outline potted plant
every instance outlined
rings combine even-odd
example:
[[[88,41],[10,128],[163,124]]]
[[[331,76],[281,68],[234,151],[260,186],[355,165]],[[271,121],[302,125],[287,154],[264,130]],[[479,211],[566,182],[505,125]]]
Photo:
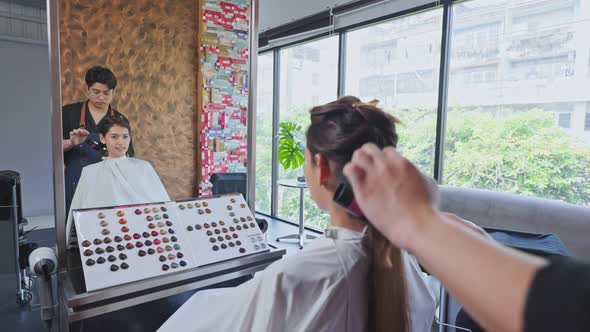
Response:
[[[291,122],[281,122],[280,125],[278,144],[278,158],[280,163],[285,170],[299,170],[305,161],[304,154],[305,144],[304,146],[303,131],[301,125]],[[302,174],[297,177],[298,182],[305,182],[305,178]]]

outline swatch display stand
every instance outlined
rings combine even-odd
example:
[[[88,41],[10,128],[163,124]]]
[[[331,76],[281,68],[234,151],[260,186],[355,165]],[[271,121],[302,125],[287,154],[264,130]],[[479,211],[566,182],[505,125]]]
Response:
[[[146,204],[131,206],[78,210],[73,213],[87,292],[168,274],[194,267],[202,266],[270,250],[268,244],[245,201],[239,193],[188,200]]]

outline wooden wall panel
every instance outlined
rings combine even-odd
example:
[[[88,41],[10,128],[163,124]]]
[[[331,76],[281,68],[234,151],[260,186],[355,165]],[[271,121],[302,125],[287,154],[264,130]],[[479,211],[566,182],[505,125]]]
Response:
[[[190,0],[158,1],[148,0],[120,0],[106,1],[84,0],[60,0],[60,32],[62,83],[62,99],[65,104],[85,99],[84,91],[85,87],[84,76],[87,69],[96,65],[105,66],[113,70],[118,80],[113,103],[114,107],[127,116],[131,122],[133,139],[137,158],[150,161],[160,176],[172,199],[195,197],[197,160],[196,110],[197,44],[197,2]]]

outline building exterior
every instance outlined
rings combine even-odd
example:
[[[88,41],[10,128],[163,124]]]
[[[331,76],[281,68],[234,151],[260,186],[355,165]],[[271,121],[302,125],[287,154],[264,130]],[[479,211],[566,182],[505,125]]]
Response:
[[[476,0],[457,3],[453,7],[449,85],[449,111],[456,109],[489,111],[501,114],[537,108],[556,113],[555,124],[570,133],[575,144],[590,147],[590,1],[582,0],[549,1],[545,0],[522,0],[484,1]],[[354,52],[350,58],[363,68],[358,80],[347,80],[352,86],[350,90],[366,97],[378,97],[393,109],[435,108],[438,84],[440,52],[441,11],[434,11],[403,18],[380,24],[350,34],[358,33],[359,57],[355,59]]]

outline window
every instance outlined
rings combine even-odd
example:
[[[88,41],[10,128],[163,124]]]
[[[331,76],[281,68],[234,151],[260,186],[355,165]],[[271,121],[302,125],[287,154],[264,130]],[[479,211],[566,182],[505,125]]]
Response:
[[[440,55],[440,43],[442,35],[442,9],[437,9],[399,18],[355,30],[347,33],[346,52],[345,94],[354,95],[366,101],[378,99],[382,108],[400,118],[404,124],[397,127],[399,134],[399,148],[407,157],[418,165],[426,174],[433,174],[434,150],[436,127],[436,114],[438,91]]]
[[[574,18],[574,0],[566,0],[557,2],[551,1],[533,1],[533,3],[523,6],[520,8],[516,7],[512,13],[512,20],[513,28],[519,30],[529,30],[544,28],[552,28],[560,24],[570,24]]]
[[[497,47],[498,36],[501,24],[499,21],[495,21],[476,25],[470,24],[461,26],[455,30],[455,49],[471,49],[485,47]]]
[[[445,138],[443,182],[448,185],[487,189],[557,199],[576,204],[590,205],[590,183],[588,179],[590,166],[590,137],[581,124],[587,110],[589,78],[586,74],[587,60],[585,55],[589,44],[575,42],[580,39],[589,40],[590,34],[583,22],[588,19],[588,7],[575,0],[554,1],[538,0],[527,1],[489,0],[473,0],[453,4],[450,52],[448,106]],[[479,49],[496,50],[495,57],[480,56]],[[478,33],[466,31],[486,31],[485,36],[478,38]]]
[[[571,113],[559,113],[558,116],[558,127],[562,128],[567,129],[571,128]]]
[[[395,91],[395,87],[396,75],[384,75],[382,76],[372,76],[361,78],[358,87],[360,96],[385,96],[389,94],[393,97],[393,92]]]
[[[370,66],[379,66],[388,65],[392,63],[396,56],[396,50],[397,42],[394,40],[384,42],[371,45],[367,45],[362,51],[363,63]]]
[[[280,53],[280,111],[279,118],[281,122],[296,122],[306,129],[310,122],[309,111],[313,106],[335,100],[337,96],[338,60],[338,36],[333,36],[282,49]],[[299,189],[279,186],[278,193],[278,216],[298,223],[299,199]],[[328,217],[318,209],[311,198],[308,190],[306,190],[304,205],[305,209],[304,218],[306,224],[322,228],[327,225]],[[285,171],[279,164],[279,179],[295,178],[303,175],[304,169]]]
[[[271,210],[271,192],[272,184],[271,180],[272,168],[272,144],[273,84],[273,53],[269,52],[258,56],[257,94],[256,121],[256,139],[255,137],[256,148],[256,211],[270,214]]]
[[[320,82],[320,74],[318,73],[313,73],[312,76],[312,85],[315,86],[319,86]]]
[[[497,65],[485,65],[483,66],[479,66],[460,68],[451,73],[450,78],[451,83],[455,85],[458,84],[467,86],[480,84],[487,83],[492,83],[496,81],[497,75]]]
[[[452,52],[455,59],[461,59],[467,67],[475,62],[483,63],[497,61],[499,53],[499,47],[498,38],[502,23],[498,18],[487,18],[493,21],[484,23],[469,21],[469,24],[461,24],[461,22],[455,22],[458,26],[454,31],[454,36]]]
[[[339,86],[343,87],[342,95],[354,95],[366,101],[378,98],[380,107],[401,119],[404,124],[397,126],[399,137],[398,149],[426,174],[433,175],[436,152],[444,157],[442,182],[448,185],[484,189],[563,200],[570,203],[590,206],[590,61],[590,0],[465,0],[452,2],[448,56],[446,103],[444,147],[440,152],[435,148],[440,67],[443,9],[439,7],[368,25],[293,46],[280,48],[280,79],[278,92],[280,105],[276,105],[280,122],[293,121],[306,128],[309,123],[309,109],[313,106],[334,100]],[[257,178],[257,196],[258,210],[270,210],[270,164],[279,162],[259,151],[269,150],[272,134],[270,130],[271,113],[259,109],[267,106],[260,100],[272,101],[272,95],[259,88],[258,135]],[[278,186],[277,217],[298,222],[299,190]],[[304,201],[306,224],[324,228],[329,218],[319,211],[306,190]],[[272,65],[264,66],[261,60],[259,85],[272,84]],[[303,175],[303,170],[286,171],[279,165],[279,180]],[[343,53],[343,73],[338,74],[338,51]],[[345,43],[339,43],[340,36],[347,39]]]
[[[528,59],[512,61],[510,71],[511,71],[510,78],[513,80],[549,79],[557,78],[574,77],[574,56],[562,55],[562,56],[542,58],[538,59]]]
[[[411,72],[397,74],[397,86],[396,90],[398,94],[427,93],[433,93],[438,77],[434,78],[434,70],[430,69],[431,70],[418,70]]]
[[[319,99],[320,101],[320,97],[316,95],[312,96],[312,104],[314,105],[318,105],[320,104]]]
[[[47,28],[47,12],[44,5],[40,8],[32,2],[22,1],[5,1],[0,1],[0,36],[6,36],[10,38],[17,38],[22,41],[46,44],[48,39]],[[40,4],[43,2],[37,2]]]
[[[291,50],[290,60],[294,68],[301,68],[305,62],[310,63],[316,63],[320,62],[320,54],[319,49],[311,47],[300,46],[302,47],[296,47]]]

